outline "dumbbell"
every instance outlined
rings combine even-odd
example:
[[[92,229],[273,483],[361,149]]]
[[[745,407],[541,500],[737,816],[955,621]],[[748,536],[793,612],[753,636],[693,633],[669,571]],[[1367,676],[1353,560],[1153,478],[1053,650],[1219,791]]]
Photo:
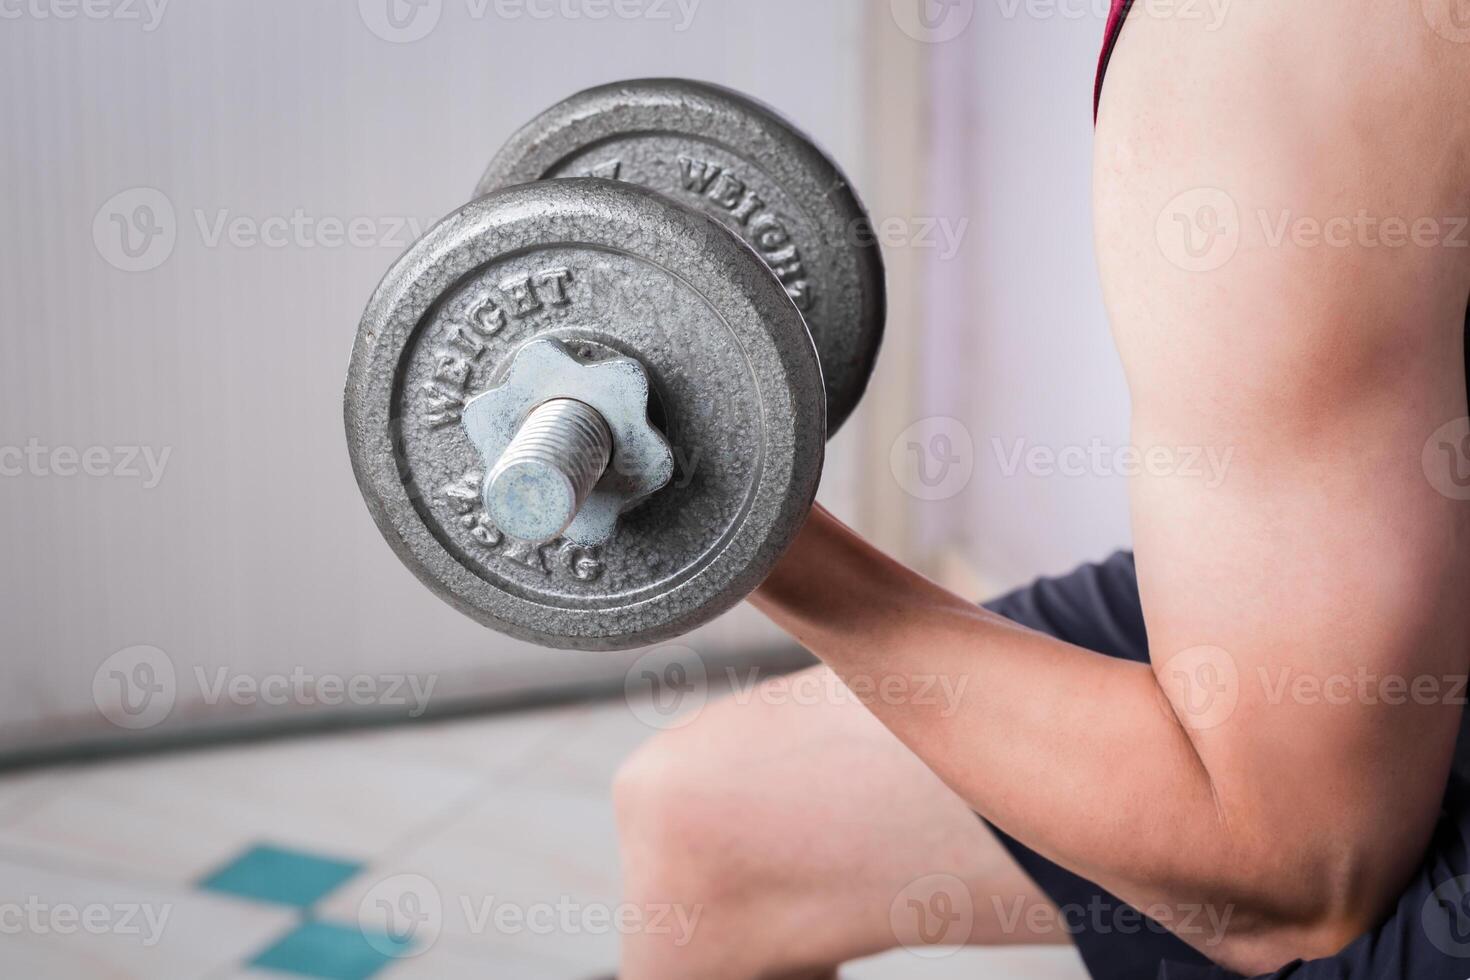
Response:
[[[354,345],[345,398],[348,443],[355,475],[377,525],[402,560],[437,595],[495,631],[562,649],[618,650],[661,642],[694,629],[735,605],[765,578],[801,528],[816,495],[827,440],[855,408],[873,370],[883,330],[886,293],[881,255],[862,204],[836,165],[793,125],[766,106],[724,88],[686,80],[638,80],[591,89],[552,107],[516,133],[490,164],[471,202],[430,229],[389,270],[366,309]]]

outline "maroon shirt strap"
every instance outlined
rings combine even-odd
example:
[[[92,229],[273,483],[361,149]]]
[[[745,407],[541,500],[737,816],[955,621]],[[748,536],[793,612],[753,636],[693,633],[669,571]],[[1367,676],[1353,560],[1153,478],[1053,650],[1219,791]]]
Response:
[[[1094,92],[1094,120],[1098,113],[1103,82],[1112,54],[1125,19],[1134,0],[1113,0],[1106,27],[1104,44],[1099,60]]]

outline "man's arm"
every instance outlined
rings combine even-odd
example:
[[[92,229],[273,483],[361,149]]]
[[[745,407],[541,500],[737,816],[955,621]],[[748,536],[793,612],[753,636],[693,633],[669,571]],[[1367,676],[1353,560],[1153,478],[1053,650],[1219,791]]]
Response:
[[[1135,445],[1183,456],[1199,448],[1232,453],[1223,485],[1157,469],[1132,484],[1136,549],[1155,669],[1105,659],[1008,625],[887,560],[821,512],[755,601],[859,690],[882,676],[944,674],[968,681],[960,709],[867,696],[874,713],[980,812],[1030,846],[1139,906],[1201,901],[1234,908],[1231,940],[1208,954],[1252,973],[1338,949],[1382,914],[1421,855],[1437,812],[1460,712],[1449,677],[1466,673],[1470,535],[1466,506],[1435,491],[1421,459],[1431,432],[1466,413],[1461,340],[1470,268],[1451,238],[1470,186],[1463,116],[1470,48],[1437,37],[1414,4],[1303,0],[1295,4],[1233,5],[1221,28],[1135,13],[1112,60],[1097,140],[1098,243],[1109,309],[1133,393]],[[1400,227],[1430,220],[1440,231],[1396,248]],[[1398,698],[1399,686],[1438,680],[1440,696]]]

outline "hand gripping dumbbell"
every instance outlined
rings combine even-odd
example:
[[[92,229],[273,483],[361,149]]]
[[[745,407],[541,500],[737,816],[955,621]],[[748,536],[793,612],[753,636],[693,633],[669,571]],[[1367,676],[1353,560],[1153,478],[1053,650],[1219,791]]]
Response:
[[[556,105],[518,132],[492,162],[470,203],[436,225],[388,271],[361,320],[346,387],[346,422],[354,471],[378,527],[410,569],[437,594],[485,625],[510,635],[560,649],[614,650],[655,643],[694,629],[736,604],[763,580],[800,530],[816,494],[827,436],[851,414],[874,368],[885,316],[883,265],[866,213],[843,174],[808,138],[772,110],[729,90],[686,80],[645,80],[594,88]]]

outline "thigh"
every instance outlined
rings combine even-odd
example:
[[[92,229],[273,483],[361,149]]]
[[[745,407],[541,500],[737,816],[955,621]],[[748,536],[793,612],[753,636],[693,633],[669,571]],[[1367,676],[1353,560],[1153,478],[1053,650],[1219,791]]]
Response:
[[[660,834],[625,839],[625,863],[630,877],[673,860],[695,870],[713,859],[719,867],[687,883],[705,907],[705,921],[710,930],[744,932],[749,941],[799,943],[803,962],[828,965],[941,934],[945,945],[1066,942],[1048,902],[984,823],[841,686],[825,667],[775,679],[710,705],[691,726],[659,735],[632,760],[626,780],[663,785],[670,798],[658,804]],[[668,855],[668,846],[687,851]]]

